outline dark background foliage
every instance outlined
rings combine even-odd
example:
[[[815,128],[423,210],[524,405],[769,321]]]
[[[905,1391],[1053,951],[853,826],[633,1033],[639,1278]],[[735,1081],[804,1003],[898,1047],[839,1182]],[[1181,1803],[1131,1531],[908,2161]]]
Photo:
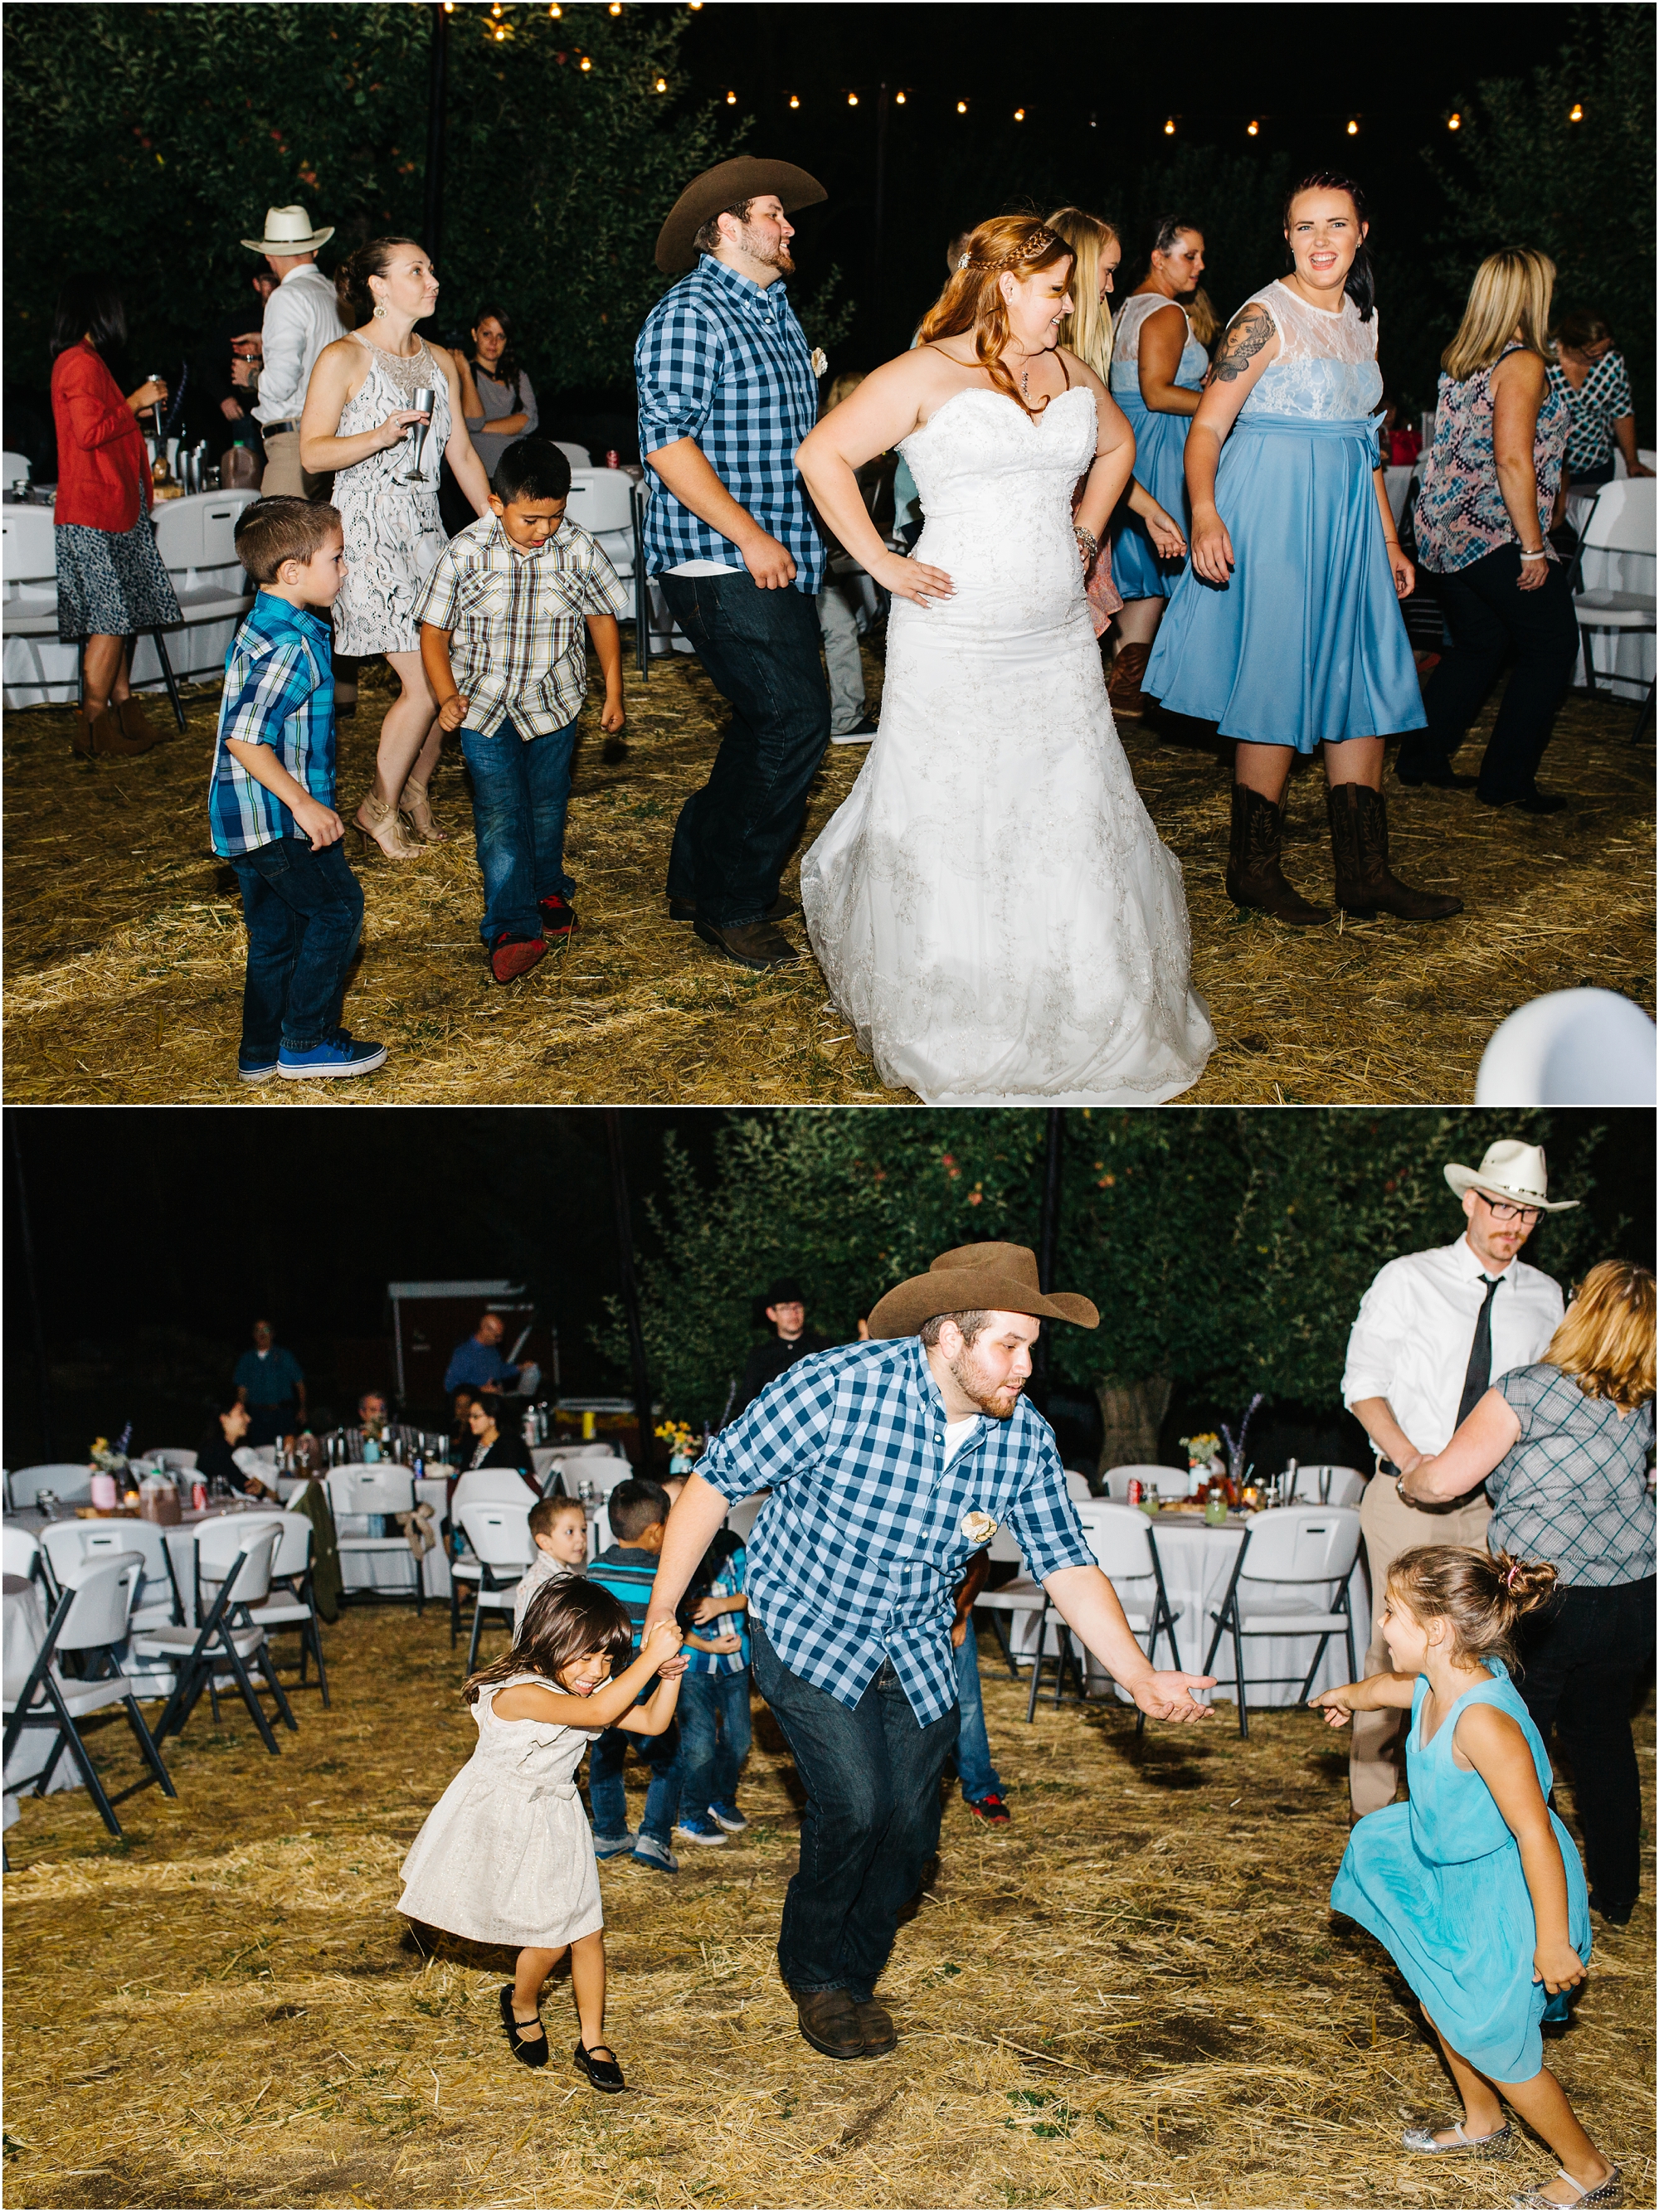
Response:
[[[1432,404],[1435,369],[1476,261],[1497,242],[1536,243],[1561,264],[1560,303],[1599,306],[1614,321],[1637,383],[1640,435],[1651,434],[1653,11],[1632,6],[1441,9],[1361,10],[1321,18],[1317,68],[1294,62],[1311,19],[1300,8],[1200,9],[1176,33],[1163,10],[1024,5],[1014,37],[988,37],[985,10],[895,6],[647,7],[504,5],[500,17],[473,0],[453,11],[439,336],[458,339],[486,301],[514,313],[550,429],[586,414],[630,416],[633,336],[662,285],[650,256],[661,217],[690,176],[739,148],[799,159],[825,181],[830,198],[801,216],[797,295],[810,335],[847,368],[900,350],[936,288],[947,237],[998,207],[1076,200],[1122,222],[1127,289],[1140,275],[1148,219],[1175,206],[1205,228],[1211,295],[1223,313],[1283,266],[1279,213],[1285,182],[1325,163],[1352,168],[1369,190],[1381,276],[1384,375],[1415,406]],[[337,230],[323,266],[370,234],[423,228],[429,7],[403,4],[107,4],[11,6],[4,16],[7,443],[39,444],[52,303],[65,270],[114,268],[128,283],[133,377],[187,358],[246,290],[255,260],[240,247],[270,204],[298,200]],[[877,160],[884,83],[890,93],[884,155]]]

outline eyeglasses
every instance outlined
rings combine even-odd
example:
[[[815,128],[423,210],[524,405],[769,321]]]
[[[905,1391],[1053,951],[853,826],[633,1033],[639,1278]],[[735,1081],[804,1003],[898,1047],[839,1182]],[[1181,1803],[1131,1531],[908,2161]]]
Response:
[[[1492,1200],[1483,1193],[1476,1192],[1479,1197],[1496,1220],[1504,1221],[1517,1219],[1528,1229],[1540,1218],[1541,1208],[1516,1205],[1510,1202]]]

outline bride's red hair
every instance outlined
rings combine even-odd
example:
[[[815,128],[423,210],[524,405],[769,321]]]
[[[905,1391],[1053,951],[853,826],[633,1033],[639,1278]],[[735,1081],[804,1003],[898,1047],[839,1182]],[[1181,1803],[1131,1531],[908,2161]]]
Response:
[[[918,336],[922,343],[971,333],[976,358],[996,389],[1011,398],[1029,414],[1033,413],[1000,357],[1010,337],[1007,309],[998,280],[1006,272],[1022,279],[1073,258],[1073,247],[1033,216],[1002,216],[981,223],[966,238],[963,252],[943,293],[922,320]]]

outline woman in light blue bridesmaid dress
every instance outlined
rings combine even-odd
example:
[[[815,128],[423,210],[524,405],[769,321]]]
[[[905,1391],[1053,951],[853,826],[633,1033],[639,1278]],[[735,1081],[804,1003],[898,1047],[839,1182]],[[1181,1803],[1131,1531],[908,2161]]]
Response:
[[[1391,873],[1382,779],[1386,735],[1425,726],[1415,666],[1398,602],[1413,588],[1414,570],[1401,549],[1376,460],[1381,381],[1363,199],[1352,180],[1323,172],[1298,185],[1285,203],[1285,232],[1294,270],[1249,300],[1231,324],[1188,439],[1185,465],[1191,509],[1191,560],[1175,589],[1141,685],[1168,710],[1214,723],[1237,742],[1227,890],[1235,902],[1304,927],[1331,918],[1291,889],[1279,866],[1285,793],[1293,755],[1325,748],[1337,904],[1354,915],[1437,921],[1461,911],[1458,897],[1410,889]]]
[[[1137,444],[1133,482],[1183,527],[1187,511],[1183,461],[1187,436],[1209,365],[1208,354],[1191,332],[1183,301],[1191,301],[1205,266],[1203,234],[1181,216],[1164,216],[1154,224],[1147,276],[1118,309],[1108,388],[1131,424]],[[1112,519],[1111,561],[1114,584],[1125,603],[1115,617],[1116,654],[1109,679],[1109,695],[1115,718],[1137,717],[1146,709],[1141,679],[1167,602],[1181,570],[1181,560],[1160,556],[1145,523],[1124,501]]]

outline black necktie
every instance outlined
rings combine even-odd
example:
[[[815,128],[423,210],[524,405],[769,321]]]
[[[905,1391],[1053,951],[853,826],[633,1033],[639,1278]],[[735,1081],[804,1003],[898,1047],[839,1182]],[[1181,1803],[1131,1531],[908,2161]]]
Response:
[[[1492,1298],[1502,1278],[1489,1278],[1482,1274],[1480,1279],[1486,1285],[1486,1295],[1477,1319],[1455,1423],[1459,1427],[1487,1390],[1491,1381],[1491,1311]]]

